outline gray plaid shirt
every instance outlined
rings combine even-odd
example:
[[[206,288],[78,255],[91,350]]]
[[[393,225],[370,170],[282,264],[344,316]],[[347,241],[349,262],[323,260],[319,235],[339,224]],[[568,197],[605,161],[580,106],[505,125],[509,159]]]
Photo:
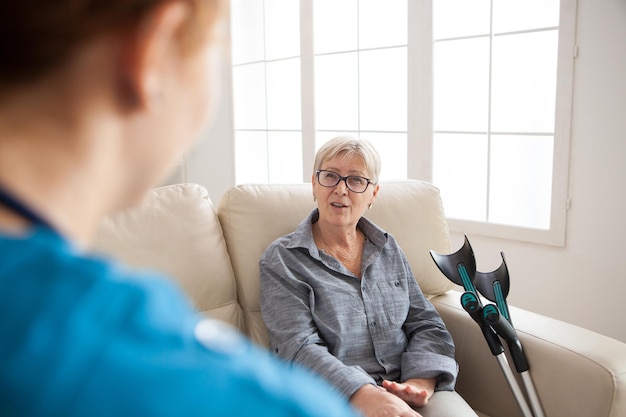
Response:
[[[395,239],[365,218],[359,220],[358,227],[366,237],[362,259],[362,278],[358,279],[336,259],[317,248],[313,239],[312,224],[317,221],[319,214],[316,208],[293,232],[276,240],[265,251],[260,261],[261,277],[261,311],[270,335],[270,347],[279,356],[289,361],[295,361],[311,369],[326,379],[348,398],[364,384],[380,384],[383,379],[402,381],[412,378],[438,378],[437,390],[453,390],[458,368],[454,356],[453,341],[437,312],[418,287],[406,258]]]

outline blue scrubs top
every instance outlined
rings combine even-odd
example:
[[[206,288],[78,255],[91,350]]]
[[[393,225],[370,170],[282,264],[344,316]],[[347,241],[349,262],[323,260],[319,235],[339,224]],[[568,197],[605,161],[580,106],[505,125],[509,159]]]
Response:
[[[202,320],[177,287],[158,275],[132,271],[110,262],[81,254],[66,240],[47,228],[39,226],[23,237],[0,235],[0,416],[152,416],[252,416],[259,417],[338,416],[355,417],[354,412],[343,398],[325,383],[302,369],[287,365],[255,346],[234,330],[213,320]]]

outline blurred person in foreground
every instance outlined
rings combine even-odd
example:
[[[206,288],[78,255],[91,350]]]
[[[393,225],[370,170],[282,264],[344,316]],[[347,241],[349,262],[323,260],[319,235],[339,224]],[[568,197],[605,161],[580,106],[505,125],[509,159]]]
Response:
[[[457,373],[453,341],[440,316],[420,290],[405,255],[394,238],[363,216],[367,209],[372,207],[379,193],[380,157],[368,141],[339,136],[324,144],[316,154],[312,177],[312,190],[317,206],[300,224],[295,231],[273,242],[261,257],[261,306],[263,317],[269,331],[271,348],[282,358],[307,366],[330,382],[367,417],[427,417],[476,417],[475,413],[454,390]]]
[[[210,320],[200,321],[182,293],[165,279],[146,273],[134,272],[87,254],[85,249],[104,215],[138,202],[188,148],[205,125],[212,106],[211,66],[216,65],[221,4],[213,0],[19,0],[0,3],[0,412],[1,416],[347,416],[355,416],[347,402],[322,380],[271,357],[226,326]]]

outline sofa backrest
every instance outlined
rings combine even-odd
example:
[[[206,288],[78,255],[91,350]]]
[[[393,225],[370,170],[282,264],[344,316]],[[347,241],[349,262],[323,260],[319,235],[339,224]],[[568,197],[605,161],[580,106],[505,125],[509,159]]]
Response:
[[[190,296],[198,310],[235,326],[245,332],[242,310],[237,299],[237,290],[232,268],[217,215],[205,188],[194,184],[181,184],[158,188],[150,193],[141,205],[107,218],[102,224],[94,242],[94,250],[117,259],[128,265],[156,270],[174,278]]]
[[[234,187],[225,193],[218,206],[218,215],[231,259],[239,293],[239,302],[242,307],[249,336],[257,343],[267,346],[268,336],[260,314],[259,285],[259,259],[266,247],[277,238],[294,230],[300,222],[314,207],[311,184],[291,185],[243,185]],[[382,183],[379,195],[373,208],[366,212],[366,216],[395,237],[406,254],[419,284],[429,298],[441,294],[454,287],[439,271],[430,257],[429,249],[448,254],[450,245],[449,232],[438,190],[430,184],[414,180]]]
[[[315,206],[312,196],[311,184],[283,185],[241,185],[229,189],[221,199],[216,213],[205,188],[194,184],[180,184],[154,189],[141,205],[105,219],[94,242],[94,249],[134,267],[154,269],[173,277],[189,295],[200,311],[234,325],[259,344],[267,347],[268,337],[260,312],[260,283],[259,260],[262,253],[273,240],[294,230]],[[438,190],[428,183],[412,180],[383,183],[374,207],[366,212],[366,216],[395,237],[406,254],[420,287],[430,299],[454,287],[437,269],[429,254],[430,249],[445,253],[449,252],[449,233]]]

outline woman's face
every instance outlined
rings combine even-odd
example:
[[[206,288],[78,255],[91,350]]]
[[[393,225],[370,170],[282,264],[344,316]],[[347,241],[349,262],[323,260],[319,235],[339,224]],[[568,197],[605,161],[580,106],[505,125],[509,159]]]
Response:
[[[319,221],[330,226],[345,228],[355,228],[358,221],[363,215],[369,204],[374,203],[379,187],[371,183],[363,193],[356,193],[348,189],[344,180],[340,181],[335,187],[324,187],[317,182],[317,176],[313,174],[313,193],[317,200],[319,212]],[[342,176],[359,176],[371,179],[371,175],[368,171],[362,158],[358,156],[346,157],[340,155],[323,163],[320,169],[334,172]]]

